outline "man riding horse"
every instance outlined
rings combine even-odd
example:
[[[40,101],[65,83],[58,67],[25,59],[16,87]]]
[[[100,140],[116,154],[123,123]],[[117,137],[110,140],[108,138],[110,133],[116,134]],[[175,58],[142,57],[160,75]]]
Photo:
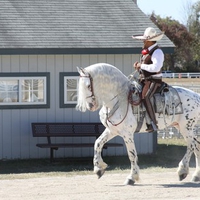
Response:
[[[162,74],[161,69],[163,65],[164,60],[164,56],[163,52],[159,47],[157,43],[157,41],[161,40],[164,34],[163,32],[158,34],[157,33],[155,29],[151,27],[150,27],[145,30],[144,35],[140,36],[133,35],[132,38],[135,39],[142,40],[144,44],[141,57],[141,61],[139,62],[135,62],[133,66],[140,74],[140,80],[143,86],[142,93],[142,101],[146,109],[146,123],[147,127],[146,131],[151,132],[157,130],[158,126],[157,125],[157,121],[155,116],[155,112],[153,106],[151,102],[151,98],[156,91],[159,86],[160,88],[162,81]]]

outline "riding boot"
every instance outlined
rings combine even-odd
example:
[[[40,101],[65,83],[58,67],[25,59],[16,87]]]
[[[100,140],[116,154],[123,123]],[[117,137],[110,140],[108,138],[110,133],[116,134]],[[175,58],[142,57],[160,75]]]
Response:
[[[147,129],[146,130],[147,132],[151,132],[153,128],[151,124],[151,120],[146,110],[145,117],[146,125]]]
[[[150,101],[146,99],[145,98],[143,102],[146,108],[146,111],[151,120],[151,123],[147,125],[147,127],[146,131],[149,132],[156,131],[158,128],[156,119],[154,110]]]
[[[152,125],[147,123],[146,124],[147,128],[146,131],[149,132],[153,132],[154,130]]]

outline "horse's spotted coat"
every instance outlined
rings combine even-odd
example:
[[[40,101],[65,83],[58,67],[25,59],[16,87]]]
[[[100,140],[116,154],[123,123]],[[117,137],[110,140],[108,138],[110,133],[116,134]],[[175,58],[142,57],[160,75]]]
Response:
[[[103,145],[117,135],[121,136],[124,140],[131,165],[131,171],[125,183],[128,184],[134,184],[135,181],[139,179],[139,168],[137,164],[137,154],[133,138],[133,133],[137,125],[137,121],[132,113],[132,109],[128,102],[128,95],[130,87],[130,83],[127,77],[123,73],[113,66],[103,63],[97,63],[99,64],[92,65],[84,69],[78,70],[81,76],[79,83],[79,91],[77,107],[80,111],[85,111],[86,109],[94,111],[101,107],[101,109],[99,113],[101,122],[103,123],[106,128],[99,138],[96,140],[94,148],[94,172],[100,177],[104,174],[107,164],[103,162],[101,155]],[[200,95],[188,89],[180,87],[173,87],[178,91],[183,107],[183,114],[175,115],[172,122],[172,117],[166,117],[165,124],[163,119],[157,116],[158,124],[160,129],[166,128],[166,124],[177,127],[187,142],[187,149],[185,154],[179,164],[178,173],[180,180],[184,179],[189,174],[189,163],[191,155],[195,152],[196,160],[196,169],[192,179],[194,181],[200,181],[200,140],[195,135],[195,126],[197,123],[200,113]],[[113,109],[117,104],[117,109],[113,111]],[[128,112],[125,111],[128,105]],[[122,122],[116,125],[112,125],[119,122]],[[92,79],[89,78],[91,75]]]

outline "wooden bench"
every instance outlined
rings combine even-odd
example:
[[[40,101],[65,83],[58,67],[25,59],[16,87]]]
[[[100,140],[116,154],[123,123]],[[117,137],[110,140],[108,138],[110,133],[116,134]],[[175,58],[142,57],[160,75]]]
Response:
[[[74,143],[66,142],[62,143],[56,142],[57,143],[51,141],[51,138],[60,137],[93,137],[98,138],[100,134],[104,131],[105,127],[100,123],[32,123],[32,131],[33,137],[46,137],[48,142],[44,143],[37,143],[36,146],[42,148],[50,148],[50,160],[53,161],[54,157],[54,150],[58,150],[60,148],[68,148],[87,147],[94,147],[94,142],[92,143]],[[124,145],[121,143],[106,143],[103,148],[112,147],[121,147]]]

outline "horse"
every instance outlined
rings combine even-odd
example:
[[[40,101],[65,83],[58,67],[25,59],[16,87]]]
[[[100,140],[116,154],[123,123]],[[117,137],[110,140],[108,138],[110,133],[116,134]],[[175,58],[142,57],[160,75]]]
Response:
[[[122,73],[119,69],[112,65],[105,63],[98,63],[82,68],[76,67],[80,75],[78,86],[78,96],[76,108],[78,111],[85,112],[86,110],[93,111],[99,110],[100,121],[105,126],[105,130],[103,132],[96,140],[94,144],[94,155],[93,159],[94,171],[99,178],[103,175],[108,165],[103,160],[101,154],[102,148],[104,144],[116,136],[121,136],[123,139],[126,146],[127,152],[131,165],[130,173],[125,180],[124,185],[134,185],[135,182],[139,180],[139,167],[137,163],[138,158],[135,146],[133,135],[137,127],[137,119],[133,113],[133,108],[128,99],[131,87],[133,86],[129,78]],[[185,154],[179,163],[177,173],[178,171],[179,181],[183,180],[189,173],[189,162],[193,153],[195,154],[196,164],[196,168],[194,173],[192,176],[192,181],[196,182],[200,181],[200,141],[195,134],[195,126],[197,123],[200,112],[200,94],[194,92],[194,91],[178,86],[173,86],[178,93],[182,102],[183,112],[173,116],[173,122],[171,116],[165,116],[165,122],[164,124],[163,119],[158,117],[156,113],[159,128],[163,130],[167,126],[174,127],[178,129],[186,141],[187,145],[187,149]]]

